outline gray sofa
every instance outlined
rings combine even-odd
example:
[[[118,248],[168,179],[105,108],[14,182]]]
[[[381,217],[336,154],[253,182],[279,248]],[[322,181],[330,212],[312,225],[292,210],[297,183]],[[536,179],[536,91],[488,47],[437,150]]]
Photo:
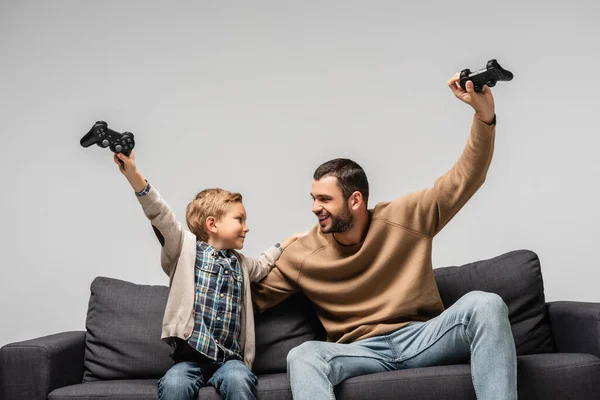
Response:
[[[0,349],[0,400],[83,399],[157,399],[156,381],[172,364],[169,347],[159,339],[162,316],[168,292],[167,287],[142,285],[99,276],[92,283],[85,331],[65,332],[6,345]],[[535,253],[523,249],[459,267],[435,268],[435,275],[442,299],[447,308],[467,291],[482,290],[499,294],[507,304],[518,356],[518,387],[520,399],[600,399],[600,303],[589,303],[564,301],[545,303],[539,259]],[[323,340],[324,333],[311,305],[302,294],[295,294],[279,305],[258,316],[256,321],[257,353],[254,370],[258,378],[258,399],[292,399],[286,374],[286,355],[290,349],[307,340]],[[335,387],[337,399],[475,399],[469,365],[465,364],[385,372],[350,379]],[[220,399],[211,386],[200,390],[198,399]]]

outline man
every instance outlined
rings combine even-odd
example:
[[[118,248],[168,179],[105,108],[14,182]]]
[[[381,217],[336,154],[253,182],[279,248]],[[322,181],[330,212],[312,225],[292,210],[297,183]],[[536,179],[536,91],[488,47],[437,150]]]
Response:
[[[516,352],[508,318],[508,308],[497,294],[476,291],[466,294],[445,311],[435,281],[431,258],[433,236],[441,230],[483,184],[493,153],[496,120],[493,95],[488,87],[477,93],[469,81],[464,91],[458,84],[460,74],[455,74],[447,83],[458,99],[473,107],[475,113],[468,141],[458,162],[429,188],[377,205],[372,210],[367,208],[369,190],[367,178],[361,167],[351,160],[337,159],[326,162],[315,171],[311,194],[314,200],[312,210],[318,218],[318,223],[306,237],[300,239],[285,252],[265,279],[254,285],[254,300],[260,310],[273,306],[294,292],[301,291],[311,300],[327,333],[327,342],[308,341],[290,351],[287,357],[289,378],[294,399],[335,399],[333,387],[349,377],[391,370],[466,362],[470,360],[474,388],[479,399],[516,399]]]

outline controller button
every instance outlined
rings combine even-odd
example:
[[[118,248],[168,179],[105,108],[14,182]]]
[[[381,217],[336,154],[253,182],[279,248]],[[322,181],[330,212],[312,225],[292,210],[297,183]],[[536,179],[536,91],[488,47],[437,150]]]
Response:
[[[105,147],[109,145],[109,141],[105,139],[102,141],[102,146]]]
[[[117,145],[115,148],[115,149],[117,152],[121,152],[122,151],[122,147],[121,145]]]

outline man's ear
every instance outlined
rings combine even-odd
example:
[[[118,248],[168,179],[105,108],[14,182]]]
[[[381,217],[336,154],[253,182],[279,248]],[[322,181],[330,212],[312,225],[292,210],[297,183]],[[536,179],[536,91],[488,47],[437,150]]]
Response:
[[[216,220],[214,217],[210,216],[208,217],[207,217],[205,222],[208,232],[217,233]]]
[[[361,192],[360,191],[356,191],[351,194],[349,201],[350,208],[353,210],[358,210],[361,206],[363,203],[363,197]]]

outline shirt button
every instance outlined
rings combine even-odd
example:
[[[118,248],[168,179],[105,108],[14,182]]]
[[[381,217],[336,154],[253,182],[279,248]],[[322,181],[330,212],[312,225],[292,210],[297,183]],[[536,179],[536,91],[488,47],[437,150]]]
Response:
[[[220,297],[223,298],[224,296],[224,294],[220,294]]]
[[[237,275],[237,279],[241,279],[241,276],[239,275]]]
[[[227,274],[228,274],[228,270],[225,270],[224,273]]]
[[[217,317],[217,321],[220,321],[222,319],[219,317]]]

